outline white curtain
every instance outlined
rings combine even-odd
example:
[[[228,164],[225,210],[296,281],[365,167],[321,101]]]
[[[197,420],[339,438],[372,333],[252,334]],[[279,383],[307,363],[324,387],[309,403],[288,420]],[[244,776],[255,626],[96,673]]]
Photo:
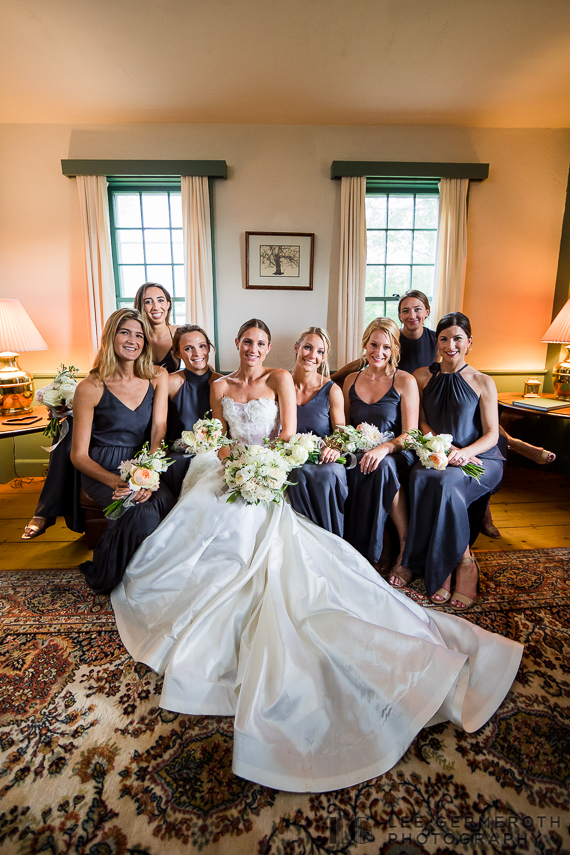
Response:
[[[433,303],[431,314],[435,325],[442,316],[452,311],[462,311],[465,281],[467,242],[467,198],[469,179],[442,178],[440,182],[440,192]]]
[[[106,176],[77,176],[80,212],[84,238],[89,303],[91,320],[91,347],[93,357],[98,350],[105,321],[116,308],[116,300],[112,257]]]
[[[186,292],[186,321],[202,326],[212,337],[214,332],[213,272],[209,189],[207,177],[197,176],[182,176],[181,182],[183,222],[184,256]]]
[[[339,306],[337,361],[338,368],[360,356],[360,347],[364,324],[366,265],[366,224],[365,211],[366,177],[341,177],[341,232],[340,255]]]

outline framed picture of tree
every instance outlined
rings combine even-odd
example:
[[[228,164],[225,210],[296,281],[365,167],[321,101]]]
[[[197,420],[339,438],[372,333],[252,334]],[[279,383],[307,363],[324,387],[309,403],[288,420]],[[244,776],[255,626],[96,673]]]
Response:
[[[246,232],[246,289],[286,290],[313,290],[314,233],[288,233]]]

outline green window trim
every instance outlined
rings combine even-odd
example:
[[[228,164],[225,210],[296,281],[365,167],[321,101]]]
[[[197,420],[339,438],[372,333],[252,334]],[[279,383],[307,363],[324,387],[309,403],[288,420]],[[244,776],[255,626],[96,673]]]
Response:
[[[480,163],[405,162],[351,161],[333,161],[331,165],[331,179],[335,180],[343,177],[392,178],[401,178],[409,180],[415,178],[431,178],[435,179],[448,178],[464,178],[481,181],[486,180],[489,174],[489,164]]]
[[[61,161],[63,175],[69,178],[74,178],[80,175],[94,175],[144,177],[158,176],[163,178],[167,176],[206,176],[210,178],[227,178],[227,164],[225,160],[92,160],[75,159]]]

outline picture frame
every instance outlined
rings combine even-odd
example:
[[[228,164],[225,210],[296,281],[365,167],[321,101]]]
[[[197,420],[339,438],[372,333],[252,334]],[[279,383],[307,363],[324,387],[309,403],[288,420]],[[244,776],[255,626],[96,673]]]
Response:
[[[265,232],[246,232],[246,289],[256,290],[290,290],[309,291],[313,290],[314,244],[315,233]]]

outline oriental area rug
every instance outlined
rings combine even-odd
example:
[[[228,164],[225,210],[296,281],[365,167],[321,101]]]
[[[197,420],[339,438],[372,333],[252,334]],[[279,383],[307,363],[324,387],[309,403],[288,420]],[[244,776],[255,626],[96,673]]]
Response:
[[[465,734],[449,723],[422,730],[398,764],[384,776],[351,788],[317,795],[277,792],[232,775],[232,718],[195,717],[162,711],[158,706],[161,678],[129,657],[119,639],[108,597],[91,595],[78,571],[5,572],[0,575],[0,752],[0,853],[10,855],[179,855],[183,853],[242,855],[408,855],[470,853],[570,853],[570,548],[478,553],[482,571],[481,598],[467,619],[525,644],[525,653],[519,675],[500,709],[478,733]],[[419,582],[407,590],[417,602],[429,603]]]

